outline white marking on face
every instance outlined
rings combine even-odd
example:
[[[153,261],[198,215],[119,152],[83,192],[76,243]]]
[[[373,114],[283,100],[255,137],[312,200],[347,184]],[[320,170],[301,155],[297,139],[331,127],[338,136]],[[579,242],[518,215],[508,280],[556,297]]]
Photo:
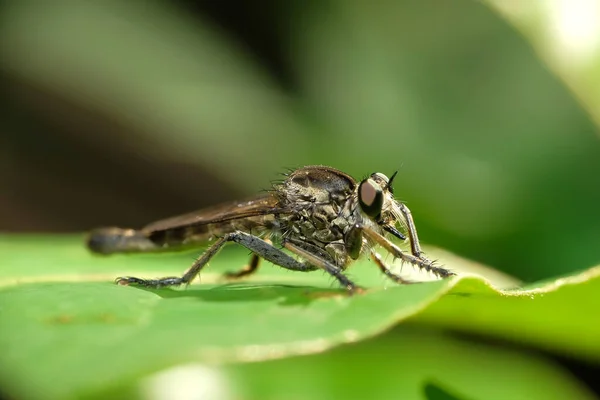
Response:
[[[373,174],[377,176],[386,182],[386,183],[389,182],[389,178],[385,175],[382,173],[377,172],[377,173]]]

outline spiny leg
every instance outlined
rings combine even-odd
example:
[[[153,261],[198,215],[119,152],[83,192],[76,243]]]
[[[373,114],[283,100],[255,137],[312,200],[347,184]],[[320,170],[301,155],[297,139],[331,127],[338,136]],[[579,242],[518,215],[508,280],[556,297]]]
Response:
[[[380,269],[387,277],[400,284],[411,284],[416,282],[405,279],[391,271],[385,263],[380,255],[376,251],[371,250],[371,256]]]
[[[433,262],[423,257],[419,257],[409,254],[404,253],[400,248],[377,232],[376,232],[371,229],[366,227],[362,227],[364,234],[370,239],[380,245],[393,255],[394,257],[399,258],[429,272],[430,272],[439,277],[445,278],[456,274],[444,268],[435,266]]]
[[[340,284],[352,294],[364,291],[350,280],[342,273],[342,269],[322,257],[307,250],[294,243],[288,242],[284,242],[284,247],[299,256],[305,259],[310,264],[319,267],[337,279]]]
[[[227,236],[219,239],[198,258],[194,262],[190,268],[185,272],[183,276],[179,277],[172,276],[155,279],[145,279],[134,277],[119,277],[114,281],[120,285],[128,285],[132,284],[138,286],[157,288],[172,286],[178,286],[182,284],[188,284],[197,276],[200,271],[208,262],[223,246],[228,240]]]
[[[317,258],[325,260],[331,264],[336,265],[336,262],[332,256],[326,251],[320,247],[308,242],[298,239],[290,238],[286,238],[283,244],[285,248],[285,243],[289,243],[295,246]],[[323,268],[315,266],[314,269],[317,270]]]
[[[411,253],[416,257],[423,258],[417,233],[413,218],[411,212],[407,206],[400,202],[398,202],[399,208],[405,219],[407,226],[408,233],[410,238]]]
[[[346,236],[348,238],[353,238],[350,241],[346,240],[346,247],[351,257],[356,259],[358,257],[352,257],[352,253],[358,255],[366,242],[363,238],[363,234],[364,228],[357,224],[356,226],[352,227]],[[391,271],[378,253],[371,249],[370,251],[371,257],[375,262],[379,268],[387,277],[400,284],[410,284],[414,282],[405,279]],[[403,236],[393,228],[393,229],[387,231],[398,237]]]
[[[140,286],[157,288],[169,286],[177,286],[183,284],[188,284],[194,279],[213,256],[228,242],[235,242],[247,248],[258,256],[279,266],[290,270],[299,271],[310,271],[315,270],[315,267],[309,264],[298,261],[289,255],[260,238],[241,231],[238,231],[227,234],[219,239],[201,255],[181,277],[168,277],[156,279],[144,279],[133,277],[120,277],[116,279],[116,284],[127,285],[132,284]]]

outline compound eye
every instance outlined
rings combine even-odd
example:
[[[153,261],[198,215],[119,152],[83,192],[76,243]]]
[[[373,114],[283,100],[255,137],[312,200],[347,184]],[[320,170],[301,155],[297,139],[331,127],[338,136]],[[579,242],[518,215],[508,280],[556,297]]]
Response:
[[[374,218],[378,217],[381,213],[383,204],[383,192],[380,185],[370,178],[369,178],[362,181],[359,187],[358,195],[360,207],[369,217]]]

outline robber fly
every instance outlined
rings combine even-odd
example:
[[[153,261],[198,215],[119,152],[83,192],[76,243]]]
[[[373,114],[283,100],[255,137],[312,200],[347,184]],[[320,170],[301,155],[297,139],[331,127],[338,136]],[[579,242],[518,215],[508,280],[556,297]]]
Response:
[[[359,182],[341,171],[325,166],[308,166],[289,172],[283,182],[276,184],[262,196],[246,201],[229,203],[152,223],[138,230],[115,228],[99,228],[88,236],[88,247],[96,253],[145,252],[157,250],[176,250],[184,246],[197,245],[216,239],[182,276],[147,279],[132,277],[118,277],[115,283],[155,288],[189,284],[227,242],[234,242],[253,252],[249,265],[239,271],[226,274],[230,278],[240,278],[256,271],[261,258],[286,269],[296,271],[324,270],[338,281],[344,288],[353,293],[361,289],[343,274],[350,263],[363,255],[368,255],[386,276],[399,283],[412,283],[391,271],[374,248],[379,245],[393,256],[443,278],[455,274],[428,261],[421,250],[414,223],[409,209],[401,202],[394,199],[392,185],[396,172],[389,178],[377,172]],[[410,254],[404,252],[389,239],[394,237],[403,241],[410,240]]]

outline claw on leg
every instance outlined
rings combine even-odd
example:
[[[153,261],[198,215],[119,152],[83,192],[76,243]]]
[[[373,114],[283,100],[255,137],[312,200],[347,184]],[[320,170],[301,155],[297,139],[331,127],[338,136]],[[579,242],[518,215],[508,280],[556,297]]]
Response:
[[[167,277],[159,279],[152,279],[148,280],[134,277],[119,277],[115,279],[115,284],[123,286],[131,286],[129,285],[137,286],[153,288],[159,288],[169,286],[178,286],[182,283],[182,279],[179,277]]]
[[[366,293],[366,289],[363,288],[359,286],[352,286],[354,287],[349,287],[347,288],[350,295],[362,295]]]

